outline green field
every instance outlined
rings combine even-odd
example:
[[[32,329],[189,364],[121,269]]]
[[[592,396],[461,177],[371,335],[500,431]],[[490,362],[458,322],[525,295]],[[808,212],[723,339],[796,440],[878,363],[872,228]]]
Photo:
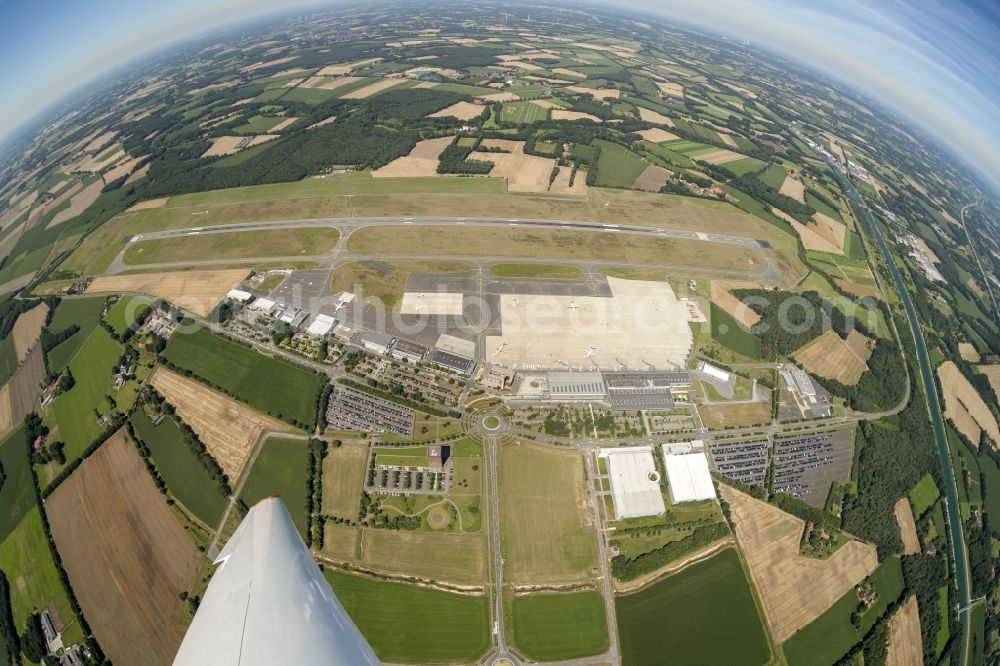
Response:
[[[405,292],[408,279],[411,274],[452,272],[469,270],[469,265],[461,263],[446,261],[398,261],[394,262],[379,262],[377,266],[364,262],[348,262],[338,267],[331,276],[331,292],[335,294],[344,291],[355,293],[361,300],[381,302],[386,308],[393,308],[399,301]]]
[[[54,372],[64,368],[92,331],[99,323],[101,314],[106,297],[102,296],[63,299],[57,308],[48,329],[53,332],[59,332],[75,324],[81,329],[47,353],[49,369]]]
[[[146,240],[131,244],[123,256],[127,264],[141,264],[183,261],[236,259],[260,257],[276,257],[321,254],[335,248],[340,237],[339,230],[332,228],[307,228],[204,234],[177,238]]]
[[[247,120],[245,124],[236,127],[231,131],[236,134],[266,134],[270,129],[284,121],[285,119],[281,117],[273,117],[257,115]]]
[[[734,318],[715,304],[711,302],[710,307],[711,333],[713,339],[731,350],[753,359],[760,359],[761,355],[760,340],[757,336],[747,330]]]
[[[270,437],[263,444],[243,487],[240,498],[249,508],[261,499],[272,496],[281,497],[295,525],[304,536],[306,528],[306,495],[305,484],[307,469],[307,442],[303,440]]]
[[[784,166],[777,164],[771,164],[762,174],[757,177],[763,183],[776,190],[780,189],[787,176],[787,171]]]
[[[926,510],[930,508],[939,497],[939,491],[931,476],[928,472],[914,487],[909,493],[909,497],[914,516],[919,517],[923,515]]]
[[[636,593],[615,597],[623,664],[636,665],[671,663],[684,664],[735,664],[758,665],[769,661],[770,651],[767,637],[748,580],[735,549],[727,549],[708,560],[693,565]]]
[[[592,144],[601,148],[600,154],[597,164],[597,172],[596,185],[604,187],[630,188],[634,182],[649,164],[631,151],[620,145],[605,140],[595,139]]]
[[[7,477],[0,487],[0,507],[4,507],[0,514],[0,541],[4,540],[20,523],[23,518],[35,505],[36,501],[27,449],[24,426],[21,425],[10,433],[0,444],[0,462]]]
[[[158,425],[154,425],[143,409],[136,409],[130,420],[137,436],[149,449],[151,458],[172,495],[206,525],[212,526],[216,525],[225,509],[227,500],[219,490],[217,485],[194,452],[188,446],[180,429],[172,419],[166,418]]]
[[[903,590],[904,584],[900,559],[893,557],[883,562],[872,575],[878,596],[872,607],[861,617],[860,628],[856,631],[851,622],[851,615],[858,607],[857,594],[853,589],[848,592],[821,616],[795,634],[783,644],[783,650],[790,666],[806,665],[810,666],[830,665],[843,657],[869,630],[892,602],[898,599]]]
[[[542,594],[514,597],[511,602],[511,610],[514,643],[523,654],[533,660],[544,661],[555,661],[572,659],[605,653],[609,647],[606,616],[603,597],[597,590],[562,594]]]
[[[546,120],[549,114],[549,110],[530,101],[521,101],[504,104],[501,109],[501,121],[515,123],[531,123]]]
[[[1000,469],[992,458],[987,453],[983,452],[978,457],[979,467],[982,474],[983,484],[982,493],[987,514],[991,516],[1000,516]],[[995,526],[991,522],[991,530],[996,534],[1000,529],[1000,525]]]
[[[123,295],[106,314],[105,321],[118,335],[122,335],[137,322],[146,311],[150,301],[146,298]]]
[[[66,458],[71,461],[80,456],[102,430],[94,413],[95,409],[103,415],[119,409],[123,411],[128,407],[120,404],[113,408],[105,397],[118,398],[113,386],[112,371],[123,351],[122,345],[115,341],[104,328],[97,328],[92,331],[68,365],[76,382],[69,391],[55,399],[48,411],[59,432],[52,437],[64,442]]]
[[[4,384],[12,377],[18,366],[18,360],[14,344],[13,334],[7,334],[9,335],[0,342],[0,384]]]
[[[193,373],[257,409],[294,424],[309,427],[314,422],[316,398],[324,383],[324,378],[318,374],[262,354],[212,334],[203,328],[190,333],[172,336],[164,354],[168,362]]]
[[[462,595],[412,586],[407,584],[379,581],[327,569],[324,574],[343,606],[381,659],[388,662],[425,663],[473,663],[489,648],[490,641],[488,597]]]
[[[495,264],[489,269],[492,274],[499,277],[520,277],[541,278],[574,279],[582,276],[582,269],[572,266],[549,264],[512,264]]]

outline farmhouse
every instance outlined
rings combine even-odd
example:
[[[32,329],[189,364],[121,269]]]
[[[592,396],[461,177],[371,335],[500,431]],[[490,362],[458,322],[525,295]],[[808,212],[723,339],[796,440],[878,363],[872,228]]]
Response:
[[[365,350],[373,352],[377,354],[384,355],[388,352],[394,340],[393,336],[378,332],[363,332],[360,337],[361,344]]]
[[[402,339],[397,339],[391,350],[392,357],[398,360],[415,364],[420,363],[427,352],[427,348],[421,345]]]
[[[599,457],[606,459],[607,463],[616,520],[663,514],[665,507],[651,446],[634,447],[604,448],[599,451]]]
[[[662,450],[668,481],[668,488],[672,503],[676,504],[686,502],[714,499],[716,495],[714,486],[709,469],[708,461],[705,453],[672,454],[665,444]]]

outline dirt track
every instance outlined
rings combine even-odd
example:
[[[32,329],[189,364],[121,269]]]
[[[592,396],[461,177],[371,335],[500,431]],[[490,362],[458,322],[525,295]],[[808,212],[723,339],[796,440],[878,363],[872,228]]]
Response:
[[[76,596],[93,631],[108,657],[118,664],[170,664],[182,639],[186,608],[177,595],[188,588],[199,554],[150,478],[136,450],[121,430],[86,460],[47,500],[46,508],[52,534]]]

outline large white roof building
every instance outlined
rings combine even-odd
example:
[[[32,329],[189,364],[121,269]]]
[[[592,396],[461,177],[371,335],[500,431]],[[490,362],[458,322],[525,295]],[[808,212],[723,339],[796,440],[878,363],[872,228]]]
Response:
[[[602,448],[598,456],[606,459],[615,511],[616,520],[661,514],[666,511],[651,446]]]
[[[670,454],[665,444],[662,450],[667,475],[668,487],[672,503],[676,504],[685,502],[714,499],[716,494],[707,459],[705,453]]]

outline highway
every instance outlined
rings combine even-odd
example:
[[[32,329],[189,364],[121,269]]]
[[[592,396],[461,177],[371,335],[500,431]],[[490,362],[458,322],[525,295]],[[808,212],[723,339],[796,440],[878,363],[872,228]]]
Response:
[[[842,177],[841,181],[850,198],[864,214],[888,267],[904,307],[915,344],[921,377],[931,418],[945,483],[947,512],[959,599],[959,617],[962,630],[962,658],[960,664],[969,664],[969,648],[971,633],[971,623],[968,609],[970,602],[970,582],[967,552],[960,514],[956,483],[935,384],[925,343],[913,305],[891,253],[868,207],[849,181]]]

